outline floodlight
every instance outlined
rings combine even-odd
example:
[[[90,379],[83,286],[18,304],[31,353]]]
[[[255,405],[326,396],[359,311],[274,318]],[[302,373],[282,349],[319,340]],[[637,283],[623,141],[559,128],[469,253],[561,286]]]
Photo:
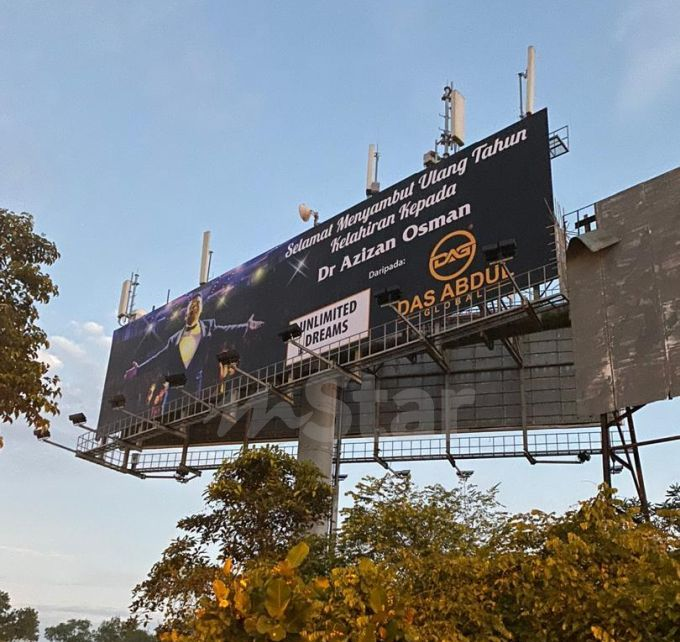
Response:
[[[590,461],[591,457],[590,453],[587,451],[582,451],[578,453],[577,458],[580,463],[584,463],[588,461]]]
[[[220,364],[227,366],[238,366],[240,361],[240,357],[239,353],[235,350],[226,350],[221,352],[217,355],[217,359]]]
[[[402,479],[407,478],[411,475],[409,470],[395,470],[393,471],[392,471],[394,475]]]
[[[37,439],[42,440],[47,439],[51,437],[51,434],[48,428],[36,428],[33,432],[34,435]]]
[[[81,412],[69,415],[68,419],[75,425],[83,424],[86,423],[87,419],[85,415]]]
[[[616,464],[612,466],[611,467],[611,474],[613,475],[620,474],[623,470],[623,466],[620,464],[616,465]]]
[[[423,159],[423,165],[427,168],[432,167],[438,163],[441,159],[438,153],[434,150],[429,150],[424,154]]]
[[[291,339],[295,339],[299,338],[302,334],[302,330],[299,324],[295,323],[290,325],[285,329],[279,333],[279,337],[281,338],[284,343],[290,341]]]
[[[375,299],[377,303],[380,307],[384,307],[393,303],[397,302],[402,299],[402,294],[400,289],[396,287],[386,289],[383,291],[375,294]]]
[[[493,263],[513,258],[515,256],[517,247],[515,239],[506,239],[493,244],[486,245],[482,247],[482,252],[485,258],[488,263]]]
[[[117,394],[110,398],[109,401],[110,404],[113,409],[120,409],[125,407],[126,403],[126,399],[125,395],[121,394]]]
[[[166,375],[165,380],[170,388],[176,388],[185,386],[187,381],[187,376],[183,373],[174,373]]]
[[[470,470],[457,470],[457,476],[463,481],[467,481],[474,473],[474,471]]]
[[[319,213],[303,203],[298,206],[299,215],[303,222],[307,222],[313,217],[314,221],[314,225],[318,225]]]

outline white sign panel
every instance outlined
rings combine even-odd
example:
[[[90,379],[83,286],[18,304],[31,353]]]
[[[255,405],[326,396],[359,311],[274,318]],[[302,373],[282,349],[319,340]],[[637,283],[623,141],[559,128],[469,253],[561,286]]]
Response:
[[[302,335],[297,339],[298,343],[315,352],[321,353],[326,349],[347,343],[351,340],[357,340],[368,335],[371,292],[370,288],[316,310],[301,317],[291,320],[291,324],[298,324],[302,330]],[[287,346],[286,362],[292,362],[305,358],[309,355],[290,343]]]

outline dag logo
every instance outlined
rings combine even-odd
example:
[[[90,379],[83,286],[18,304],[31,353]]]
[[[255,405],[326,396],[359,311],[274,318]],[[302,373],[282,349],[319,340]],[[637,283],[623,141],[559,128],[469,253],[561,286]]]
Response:
[[[474,259],[476,252],[476,240],[473,234],[465,230],[458,230],[448,234],[439,240],[430,253],[429,264],[429,270],[432,277],[440,281],[448,281],[462,274],[470,265]]]

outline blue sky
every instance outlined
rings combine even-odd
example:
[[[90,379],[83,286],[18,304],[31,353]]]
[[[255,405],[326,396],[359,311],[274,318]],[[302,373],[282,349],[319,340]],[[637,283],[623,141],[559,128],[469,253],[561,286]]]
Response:
[[[327,218],[363,198],[367,143],[380,143],[380,181],[386,186],[418,170],[437,133],[442,85],[451,79],[467,98],[467,140],[475,141],[515,121],[518,113],[517,72],[525,67],[526,45],[537,46],[537,107],[549,107],[551,128],[570,125],[572,152],[552,163],[556,197],[570,211],[680,165],[680,57],[680,5],[675,2],[287,2],[0,2],[0,206],[34,213],[38,229],[56,242],[63,256],[52,272],[61,296],[41,313],[53,345],[47,358],[64,381],[62,412],[52,431],[61,442],[74,443],[76,433],[64,418],[79,409],[96,418],[121,281],[133,270],[140,271],[139,305],[148,309],[195,286],[202,230],[213,231],[213,275],[222,272],[302,231],[296,205],[305,200]],[[89,466],[56,449],[38,443],[18,424],[1,429],[7,445],[0,455],[2,530],[0,534],[0,589],[10,591],[15,604],[37,606],[44,625],[80,615],[96,620],[125,612],[131,586],[141,579],[172,536],[177,518],[199,507],[203,480],[184,486],[165,481],[141,481]],[[562,510],[594,492],[601,465],[532,468],[524,461],[476,463],[474,481],[485,487],[501,481],[501,499],[512,511],[533,508]],[[680,480],[678,444],[646,449],[643,460],[652,497],[658,499],[671,482]],[[643,411],[637,425],[644,438],[678,431],[680,405],[666,401]],[[457,483],[446,465],[413,466],[417,482]],[[379,467],[348,468],[348,484]],[[626,493],[632,488],[622,475],[616,480]]]

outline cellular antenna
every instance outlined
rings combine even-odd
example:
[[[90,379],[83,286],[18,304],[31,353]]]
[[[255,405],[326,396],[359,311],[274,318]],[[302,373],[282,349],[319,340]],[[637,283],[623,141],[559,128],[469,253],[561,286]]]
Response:
[[[126,279],[122,285],[117,314],[118,323],[122,326],[135,317],[135,312],[134,307],[137,288],[139,284],[138,277],[140,276],[136,273],[132,273],[130,279]]]
[[[441,99],[444,103],[444,113],[439,115],[444,119],[444,126],[440,129],[441,135],[435,142],[434,150],[430,150],[424,154],[423,161],[425,167],[430,167],[437,163],[442,157],[446,158],[452,153],[456,153],[464,143],[465,131],[465,97],[450,83],[444,87]],[[443,146],[443,155],[439,155],[439,146]]]
[[[210,231],[205,231],[203,234],[202,250],[200,267],[199,278],[199,285],[203,285],[208,282],[212,255],[212,251],[210,249],[210,239],[211,235]]]
[[[369,197],[380,192],[380,185],[378,181],[378,169],[379,153],[375,144],[369,144],[368,149],[367,174],[366,179],[366,196]]]
[[[527,52],[527,67],[525,71],[518,73],[519,87],[520,113],[520,118],[523,118],[534,113],[535,72],[535,47],[529,46]],[[525,110],[523,98],[523,79],[526,84],[526,110]]]
[[[118,308],[117,314],[117,318],[120,323],[123,319],[127,317],[129,300],[130,298],[131,282],[130,278],[123,281],[121,291]]]

